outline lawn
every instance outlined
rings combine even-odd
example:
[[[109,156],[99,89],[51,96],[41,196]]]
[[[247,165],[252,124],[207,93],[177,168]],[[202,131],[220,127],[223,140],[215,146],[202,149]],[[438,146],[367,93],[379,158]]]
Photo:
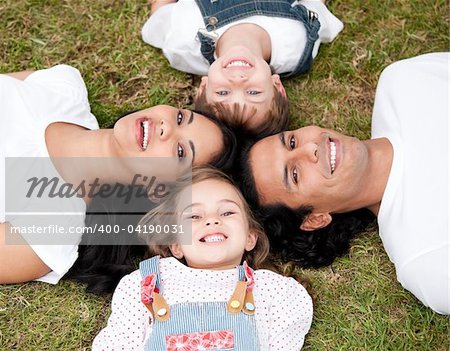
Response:
[[[149,14],[145,1],[116,1],[2,0],[0,4],[0,73],[43,68],[60,63],[71,64],[81,71],[88,88],[92,109],[102,125],[106,125],[124,112],[162,103],[189,107],[198,78],[172,70],[160,52],[140,40],[140,29]],[[284,82],[290,101],[292,128],[312,124],[331,128],[363,138],[369,137],[371,112],[377,80],[382,69],[394,61],[428,52],[449,50],[449,4],[443,0],[333,0],[329,6],[345,24],[345,29],[331,45],[323,45],[310,73]],[[311,280],[315,304],[314,322],[305,342],[304,350],[449,350],[450,319],[434,313],[422,305],[397,282],[394,269],[385,253],[375,228],[355,240],[349,255],[338,260],[330,267],[317,270],[296,270]],[[109,313],[110,297],[85,294],[83,286],[69,281],[64,281],[56,286],[34,283],[0,286],[0,350],[88,350],[95,334],[105,325]]]

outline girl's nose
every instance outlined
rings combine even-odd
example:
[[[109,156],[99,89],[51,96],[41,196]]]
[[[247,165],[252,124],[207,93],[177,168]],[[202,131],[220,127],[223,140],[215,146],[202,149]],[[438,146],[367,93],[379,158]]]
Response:
[[[160,139],[164,141],[169,139],[171,137],[172,131],[172,129],[171,124],[163,120],[160,121],[160,126],[159,133]]]
[[[221,222],[219,218],[217,217],[209,217],[205,219],[204,225],[207,226],[219,225]]]

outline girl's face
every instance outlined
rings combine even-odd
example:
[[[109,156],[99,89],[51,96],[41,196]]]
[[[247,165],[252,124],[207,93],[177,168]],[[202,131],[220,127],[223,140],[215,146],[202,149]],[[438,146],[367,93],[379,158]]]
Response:
[[[192,243],[187,245],[181,244],[175,244],[170,247],[174,256],[180,259],[184,257],[189,267],[203,269],[221,270],[234,268],[241,263],[244,252],[252,250],[256,246],[257,237],[255,233],[250,232],[244,206],[240,195],[234,186],[220,180],[204,180],[183,191],[180,195],[180,199],[178,209],[181,214],[181,223],[185,232],[192,228]]]
[[[188,110],[180,110],[170,106],[160,105],[130,114],[118,120],[113,129],[113,149],[117,157],[174,157],[179,159],[180,163],[198,165],[208,164],[223,148],[223,136],[218,126],[204,116]]]

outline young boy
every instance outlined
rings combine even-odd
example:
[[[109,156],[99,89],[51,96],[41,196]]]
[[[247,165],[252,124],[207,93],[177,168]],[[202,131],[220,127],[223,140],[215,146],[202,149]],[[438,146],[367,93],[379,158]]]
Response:
[[[288,125],[287,97],[279,75],[286,77],[306,72],[310,67],[313,59],[317,54],[320,43],[332,41],[343,28],[343,24],[326,7],[323,0],[279,0],[275,1],[257,0],[150,0],[152,15],[143,26],[142,33],[144,41],[155,47],[161,48],[172,67],[182,71],[203,76],[196,97],[196,109],[212,111],[220,116],[231,111],[237,122],[253,132],[260,135],[276,133]]]

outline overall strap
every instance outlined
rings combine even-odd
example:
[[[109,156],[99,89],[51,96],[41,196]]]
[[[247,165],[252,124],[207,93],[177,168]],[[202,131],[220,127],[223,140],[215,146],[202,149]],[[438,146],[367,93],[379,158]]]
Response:
[[[141,262],[139,266],[140,268],[141,275],[143,279],[141,283],[141,299],[152,314],[154,318],[160,321],[167,321],[170,317],[170,308],[161,293],[161,283],[159,267],[159,255]]]
[[[235,289],[227,304],[227,311],[232,314],[240,313],[241,311],[249,315],[253,315],[255,311],[254,299],[252,290],[254,285],[253,271],[244,261],[244,265],[240,265],[238,268],[238,281]]]
[[[203,56],[211,64],[215,61],[214,54],[216,41],[218,36],[215,30],[221,27],[241,19],[252,16],[259,15],[271,17],[280,17],[298,20],[304,24],[307,34],[307,43],[300,60],[295,70],[285,75],[288,76],[295,74],[302,73],[308,70],[312,61],[312,51],[314,44],[318,37],[318,32],[320,25],[317,14],[307,9],[296,0],[234,0],[195,0],[203,17],[205,28],[198,31],[197,35],[201,45],[200,48]]]
[[[160,275],[159,266],[160,256],[156,256],[140,262],[139,267],[142,278],[144,278],[154,273],[156,273],[156,285],[155,285],[158,290],[161,291],[160,282]]]

